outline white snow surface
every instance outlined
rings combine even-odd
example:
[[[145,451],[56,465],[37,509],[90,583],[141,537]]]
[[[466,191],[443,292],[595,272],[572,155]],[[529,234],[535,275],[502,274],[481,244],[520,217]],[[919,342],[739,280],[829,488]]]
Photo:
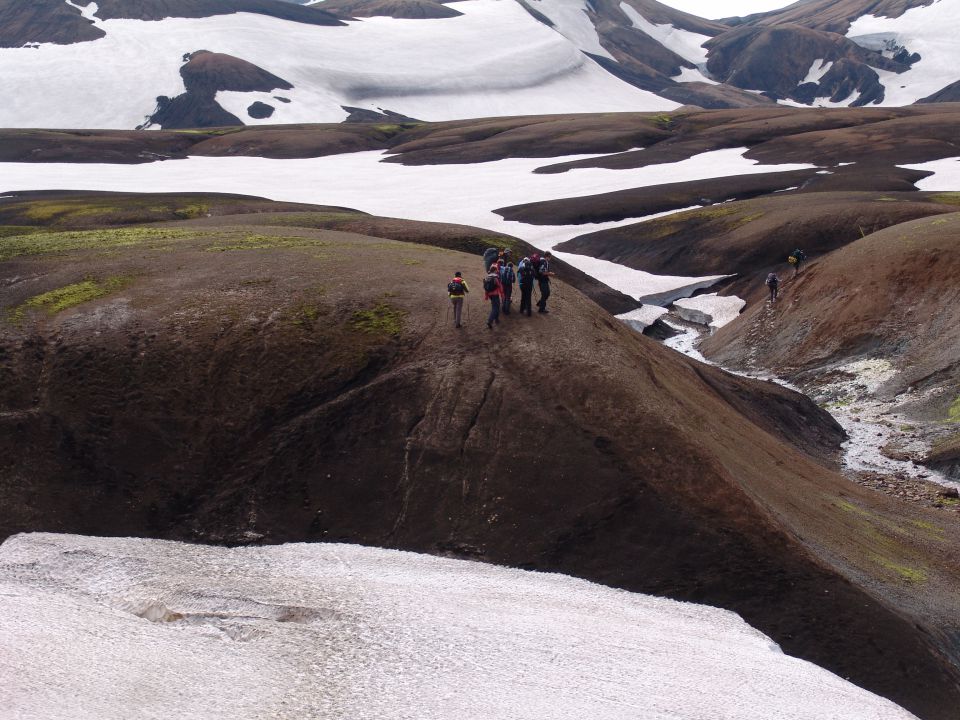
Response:
[[[563,21],[574,42],[536,20],[514,0],[468,0],[456,3],[462,17],[420,20],[373,17],[339,26],[314,26],[244,12],[198,19],[167,18],[161,21],[117,20],[95,21],[108,34],[97,40],[69,45],[40,44],[38,48],[0,49],[0,84],[5,100],[0,106],[0,127],[135,128],[154,112],[158,95],[173,97],[185,91],[179,72],[184,55],[203,49],[242,58],[293,84],[295,89],[282,93],[291,103],[272,101],[261,93],[222,97],[228,109],[247,124],[270,123],[339,122],[347,116],[341,105],[388,109],[425,120],[551,113],[673,110],[679,105],[620,81],[583,54],[576,43],[589,45],[585,26]],[[583,16],[582,0],[542,0],[565,18]],[[268,101],[276,110],[268,120],[254,120],[245,109],[256,99]]]
[[[822,78],[827,74],[834,64],[832,61],[827,62],[823,59],[818,59],[813,61],[810,69],[806,77],[802,80],[800,84],[813,83],[819,83]]]
[[[954,157],[924,163],[900,166],[908,169],[931,172],[933,175],[917,181],[914,186],[923,191],[960,191],[960,157]]]
[[[425,720],[473,719],[556,720],[596,717],[606,720],[906,720],[913,715],[811,664],[782,654],[770,640],[730,612],[609,589],[577,579],[358,546],[309,544],[227,549],[149,540],[34,534],[11,537],[0,549],[0,703],[6,717],[58,720],[118,720],[130,718]]]
[[[746,301],[736,296],[720,296],[716,293],[712,293],[684,299],[677,300],[673,304],[680,316],[689,322],[706,325],[713,329],[718,329],[737,318]]]
[[[649,21],[634,8],[625,2],[620,2],[620,8],[631,21],[634,27],[640,30],[676,54],[701,68],[705,68],[707,61],[707,50],[702,45],[712,38],[678,28],[668,24],[658,25]]]
[[[886,34],[912,53],[919,53],[922,59],[902,74],[876,70],[885,89],[884,106],[901,106],[911,104],[938,91],[960,79],[956,35],[960,22],[960,3],[955,0],[937,0],[932,5],[910,9],[897,19],[867,15],[859,18],[852,23],[846,36],[855,42],[858,35]]]
[[[545,16],[553,23],[553,30],[559,33],[572,42],[575,46],[583,51],[598,55],[614,60],[613,56],[602,46],[595,26],[587,14],[588,8],[587,3],[580,0],[527,0],[531,7]]]
[[[629,170],[583,168],[555,174],[533,174],[533,170],[546,164],[590,157],[514,158],[479,164],[414,166],[380,162],[385,156],[377,150],[316,158],[279,160],[253,157],[200,157],[135,165],[48,163],[0,163],[0,191],[58,189],[140,192],[212,192],[248,194],[278,200],[344,206],[383,216],[473,225],[518,236],[545,250],[579,234],[638,222],[638,218],[593,225],[563,226],[538,226],[504,220],[491,210],[511,205],[706,178],[808,168],[801,164],[765,166],[744,158],[745,148],[707,152],[680,162]],[[699,278],[656,276],[583,255],[556,254],[606,284],[643,301],[661,305],[710,285],[722,276]]]
[[[620,314],[615,317],[634,329],[641,332],[655,323],[657,319],[668,313],[667,309],[661,306],[644,304],[640,307],[627,313]]]

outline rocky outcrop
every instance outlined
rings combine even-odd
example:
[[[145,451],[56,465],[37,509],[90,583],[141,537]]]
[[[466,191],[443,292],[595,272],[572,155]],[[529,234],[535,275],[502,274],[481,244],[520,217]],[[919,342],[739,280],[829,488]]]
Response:
[[[956,102],[960,102],[960,81],[957,81],[934,93],[918,101],[921,104]]]
[[[452,7],[433,0],[324,0],[322,6],[325,11],[343,19],[380,16],[404,19],[437,19],[461,16],[463,14]]]
[[[294,88],[290,83],[244,60],[229,55],[201,50],[187,56],[180,72],[187,92],[174,98],[159,97],[157,108],[149,120],[147,126],[155,124],[165,129],[231,126],[242,125],[243,121],[222,108],[216,101],[216,93],[222,91],[251,92],[270,92],[277,89],[288,90]],[[258,103],[249,116],[264,118],[272,115],[273,108],[263,103]],[[269,113],[262,112],[269,107]]]
[[[16,48],[35,43],[69,44],[97,39],[103,37],[105,33],[82,15],[80,10],[60,0],[33,0],[26,2],[19,0],[0,0],[0,48]]]
[[[322,9],[274,0],[97,0],[98,9],[97,16],[102,19],[134,19],[154,21],[170,17],[183,18],[199,18],[238,13],[252,13],[310,25],[343,25],[340,20]]]
[[[905,70],[908,66],[886,58],[881,54],[867,50],[839,35],[810,29],[802,26],[779,24],[773,27],[742,26],[706,43],[709,50],[708,70],[715,77],[737,87],[764,91],[775,98],[793,98],[802,102],[823,96],[846,100],[853,91],[860,91],[859,104],[883,100],[883,88],[873,67],[898,72]],[[816,61],[834,64],[815,92],[804,81]]]

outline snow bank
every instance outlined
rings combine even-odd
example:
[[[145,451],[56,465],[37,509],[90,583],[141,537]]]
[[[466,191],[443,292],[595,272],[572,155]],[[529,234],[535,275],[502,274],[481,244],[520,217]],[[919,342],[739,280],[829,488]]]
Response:
[[[727,324],[736,318],[746,303],[744,299],[734,296],[719,296],[714,293],[675,301],[673,304],[681,318],[690,322],[706,325],[713,329],[717,329]]]
[[[217,548],[138,539],[107,539],[39,534],[11,537],[0,549],[0,706],[7,717],[82,720],[141,718],[244,718],[385,720],[604,719],[814,720],[907,720],[911,714],[813,665],[782,654],[771,641],[730,612],[617,591],[575,579],[358,546],[296,544],[264,548]]]
[[[535,174],[533,170],[548,163],[580,159],[592,156],[570,156],[562,158],[513,158],[493,162],[461,165],[409,166],[380,162],[385,156],[377,150],[317,158],[276,160],[252,157],[194,157],[190,159],[130,165],[45,163],[0,163],[0,191],[52,189],[101,190],[128,192],[210,192],[248,194],[277,200],[344,206],[384,216],[474,225],[518,236],[544,249],[586,232],[638,222],[637,218],[595,225],[567,226],[537,226],[505,220],[491,210],[504,206],[698,179],[812,167],[799,164],[764,166],[744,158],[745,148],[707,152],[676,163],[626,170],[586,168],[551,174]],[[699,278],[656,276],[586,256],[557,253],[562,258],[605,283],[648,303],[664,304],[714,283],[724,275]]]
[[[921,60],[900,75],[889,71],[876,70],[885,89],[884,106],[903,106],[911,104],[938,91],[960,79],[960,73],[957,68],[956,33],[960,23],[960,4],[954,0],[936,0],[933,4],[908,10],[899,19],[866,15],[853,21],[846,36],[856,43],[858,36],[873,35],[886,35],[911,52],[920,54]]]
[[[702,46],[712,37],[680,29],[668,24],[658,25],[650,22],[633,7],[625,2],[621,2],[620,7],[630,20],[634,27],[641,31],[684,59],[702,68],[706,67],[708,50]]]
[[[658,306],[645,304],[639,308],[624,314],[616,315],[617,318],[639,332],[643,332],[647,328],[654,324],[656,320],[668,312],[668,309]]]
[[[934,174],[915,183],[917,189],[925,191],[960,191],[960,157],[954,157],[924,163],[900,166],[909,169],[933,173]]]

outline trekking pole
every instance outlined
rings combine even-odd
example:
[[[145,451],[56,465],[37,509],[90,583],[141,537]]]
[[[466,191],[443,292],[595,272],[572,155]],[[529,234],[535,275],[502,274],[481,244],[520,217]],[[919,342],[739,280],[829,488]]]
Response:
[[[447,305],[445,317],[445,324],[448,324],[450,315],[451,307],[449,302],[448,301]]]

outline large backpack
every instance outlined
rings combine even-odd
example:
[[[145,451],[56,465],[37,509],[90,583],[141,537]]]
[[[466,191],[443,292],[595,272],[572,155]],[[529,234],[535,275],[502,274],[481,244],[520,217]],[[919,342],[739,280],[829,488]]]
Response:
[[[516,276],[513,268],[509,267],[504,267],[500,273],[500,277],[502,282],[507,285],[511,285],[516,281]]]
[[[492,292],[496,291],[497,287],[497,278],[493,275],[489,275],[484,278],[483,284],[483,288],[485,292]]]
[[[521,263],[517,270],[517,275],[521,283],[526,284],[532,284],[535,274],[535,270],[531,262],[527,261]]]
[[[777,275],[774,273],[769,273],[766,280],[766,284],[770,286],[777,286],[779,281]]]
[[[454,296],[460,296],[464,295],[464,289],[462,283],[455,281],[451,281],[447,287],[448,294]]]

